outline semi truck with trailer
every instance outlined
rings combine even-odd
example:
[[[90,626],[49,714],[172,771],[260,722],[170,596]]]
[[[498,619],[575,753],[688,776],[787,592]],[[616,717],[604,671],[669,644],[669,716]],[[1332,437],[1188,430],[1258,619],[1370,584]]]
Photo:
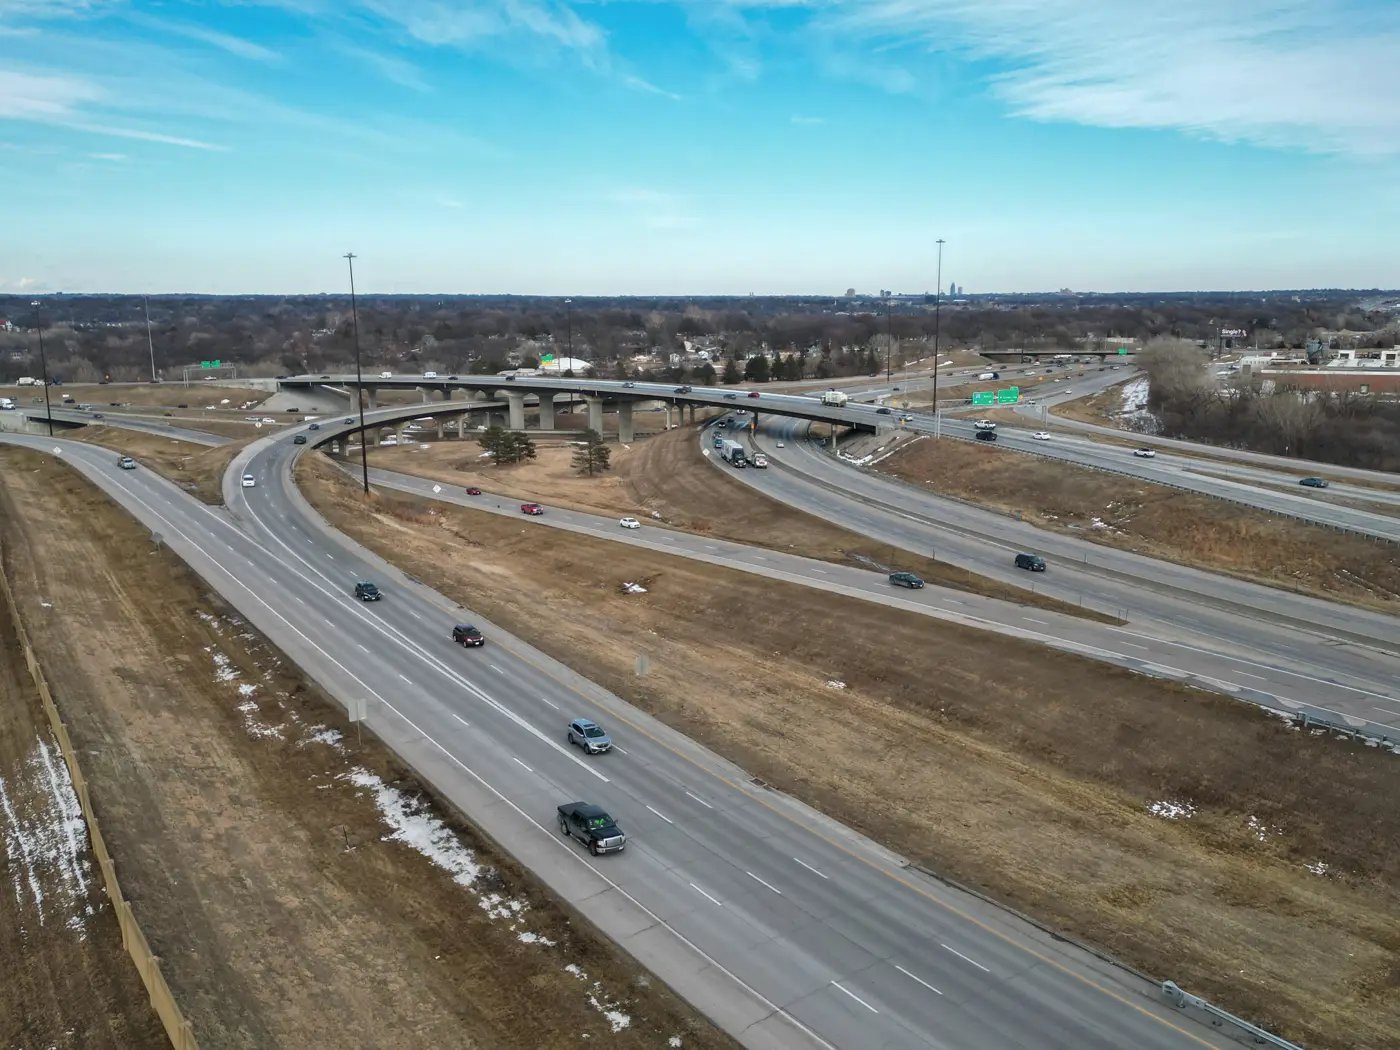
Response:
[[[730,439],[724,439],[720,446],[720,454],[722,458],[736,468],[741,468],[747,465],[747,454],[745,448],[740,442]]]
[[[824,405],[839,407],[843,407],[849,402],[849,397],[844,393],[833,389],[825,392],[821,395],[820,401]]]

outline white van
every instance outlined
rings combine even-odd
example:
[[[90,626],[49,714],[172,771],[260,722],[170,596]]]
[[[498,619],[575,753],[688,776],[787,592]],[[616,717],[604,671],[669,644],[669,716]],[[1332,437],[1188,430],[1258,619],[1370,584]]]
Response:
[[[381,371],[380,378],[392,378],[394,374],[390,371]]]
[[[439,377],[437,371],[425,371],[422,375],[423,378],[428,379],[435,379]]]

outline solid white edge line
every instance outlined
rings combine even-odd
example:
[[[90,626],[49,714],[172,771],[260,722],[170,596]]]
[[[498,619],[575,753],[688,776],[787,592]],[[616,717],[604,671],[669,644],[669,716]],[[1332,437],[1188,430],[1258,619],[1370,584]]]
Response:
[[[675,824],[672,820],[661,813],[649,804],[645,804],[645,808],[665,821],[669,824]]]
[[[690,881],[689,885],[703,896],[704,896],[717,906],[723,906],[722,902],[709,894],[694,883]]]
[[[797,863],[825,880],[829,880],[829,876],[807,863],[796,857],[791,858]]]
[[[778,895],[783,895],[782,891],[778,889],[755,874],[746,870],[745,874]]]
[[[944,994],[940,990],[928,983],[898,964],[894,964],[896,969],[918,983],[922,985],[940,996]]]
[[[834,980],[830,984],[835,987],[864,1007],[874,1013],[879,1014],[878,1010]]]
[[[713,805],[686,789],[685,794],[709,809],[714,809]]]
[[[992,972],[987,967],[945,944],[939,942],[941,947],[962,959],[977,967],[985,972]]]

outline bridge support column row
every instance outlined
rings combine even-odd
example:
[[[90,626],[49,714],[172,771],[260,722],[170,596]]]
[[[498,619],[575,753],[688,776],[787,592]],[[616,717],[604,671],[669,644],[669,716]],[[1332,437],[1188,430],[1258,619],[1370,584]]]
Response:
[[[593,430],[601,435],[603,431],[603,400],[599,398],[586,396],[584,400],[588,410],[588,429]]]
[[[627,444],[634,441],[633,403],[629,401],[619,401],[617,406],[618,422],[618,438],[621,443]]]
[[[513,430],[521,430],[525,429],[524,406],[524,394],[511,392],[506,394],[508,406],[508,427]]]
[[[557,422],[555,403],[555,394],[541,393],[538,395],[539,405],[539,425],[542,430],[556,430]]]

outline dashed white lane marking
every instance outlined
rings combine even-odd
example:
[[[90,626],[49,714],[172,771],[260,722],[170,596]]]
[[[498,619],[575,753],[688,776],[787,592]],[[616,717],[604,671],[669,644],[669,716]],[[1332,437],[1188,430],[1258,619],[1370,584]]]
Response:
[[[365,653],[369,653],[371,651],[367,647],[361,644],[356,643],[358,648]]]
[[[558,710],[558,705],[554,703],[546,698],[540,697],[541,701],[549,706],[554,709]]]
[[[838,989],[873,1013],[878,1013],[878,1010],[850,991],[837,982],[833,980],[830,983]]]
[[[1046,621],[1030,617],[1025,617],[1021,617],[1028,622],[1044,625],[1048,625],[1048,621]]]
[[[512,760],[518,764],[528,772],[533,772],[533,770],[521,760],[513,756],[512,755]]]
[[[746,870],[745,872],[748,876],[778,895],[783,895],[781,890],[780,890],[753,873]]]
[[[684,793],[707,808],[711,809],[715,808],[711,804],[688,790]]]
[[[988,968],[945,944],[940,944],[941,947],[969,963],[977,967],[985,972],[991,972]]]
[[[407,678],[407,677],[400,673],[398,676],[402,680],[412,686],[411,680]]]
[[[937,994],[941,995],[945,994],[938,989],[901,966],[895,963],[895,968],[913,980]]]
[[[462,724],[466,726],[470,727],[470,723],[459,715],[454,712],[452,716]]]
[[[798,858],[794,857],[793,860],[797,863],[820,877],[829,881],[829,876]]]
[[[702,895],[718,906],[723,906],[722,902],[712,896],[692,882],[688,884]]]
[[[613,749],[625,755],[630,754],[626,750],[614,744]]]
[[[654,814],[664,820],[669,824],[674,824],[672,820],[661,813],[653,807],[648,804],[645,807]]]
[[[1234,672],[1240,676],[1247,677],[1262,681],[1268,680],[1263,676],[1247,672],[1239,671]]]
[[[495,672],[499,674],[503,674],[504,673],[500,667],[492,664],[487,665]]]

